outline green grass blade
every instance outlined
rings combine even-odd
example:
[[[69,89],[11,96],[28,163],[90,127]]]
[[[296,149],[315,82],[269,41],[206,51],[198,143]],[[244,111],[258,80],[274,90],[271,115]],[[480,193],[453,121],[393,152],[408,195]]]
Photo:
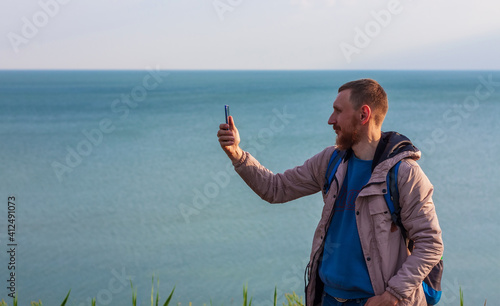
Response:
[[[168,306],[173,296],[173,294],[175,290],[175,285],[171,292],[169,296],[163,306]]]
[[[274,304],[272,305],[277,306],[277,288],[275,285],[274,296]]]
[[[247,306],[247,295],[248,291],[247,293],[248,288],[247,285],[244,285],[243,288],[243,306]]]
[[[153,274],[152,280],[152,284],[151,297],[151,306],[154,306],[154,276]]]
[[[132,292],[132,305],[135,306],[136,306],[137,302],[137,295],[135,291],[134,293],[134,290],[133,285],[131,279],[130,281]]]
[[[463,306],[464,302],[463,297],[463,292],[460,286],[459,290],[460,302],[460,306]]]
[[[160,290],[159,285],[159,277],[157,280],[157,292],[155,306],[156,306],[160,305],[158,304],[159,302],[159,288]]]
[[[72,289],[70,289],[67,295],[63,301],[61,305],[62,306],[64,306],[66,303],[69,297],[71,290]]]

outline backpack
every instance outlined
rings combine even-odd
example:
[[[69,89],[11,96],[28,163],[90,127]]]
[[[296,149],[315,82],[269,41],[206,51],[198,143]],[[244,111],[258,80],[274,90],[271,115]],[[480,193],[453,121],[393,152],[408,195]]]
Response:
[[[384,196],[391,214],[392,220],[400,229],[404,240],[407,241],[407,232],[402,223],[400,213],[401,209],[399,203],[399,193],[397,183],[398,170],[401,162],[400,160],[396,165],[391,168],[387,175],[387,190],[389,191]],[[427,275],[422,284],[426,299],[428,305],[434,305],[438,303],[441,297],[442,292],[441,285],[441,281],[443,270],[443,260],[442,259],[432,268],[431,272]],[[325,194],[329,191],[330,186],[335,176],[337,169],[346,153],[345,151],[334,150],[329,162],[325,176],[325,184],[323,190]],[[412,253],[413,247],[413,240],[408,240],[408,248]],[[338,184],[337,180],[334,181]]]

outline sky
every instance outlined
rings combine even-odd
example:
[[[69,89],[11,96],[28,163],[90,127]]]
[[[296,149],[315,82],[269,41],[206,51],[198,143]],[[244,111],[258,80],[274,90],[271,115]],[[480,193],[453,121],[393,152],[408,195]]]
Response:
[[[500,2],[492,0],[473,1],[451,0],[228,0],[52,0],[28,1],[0,0],[0,69],[144,69],[151,66],[167,70],[234,70],[374,69],[407,70],[415,69],[436,70],[500,70],[500,17]]]

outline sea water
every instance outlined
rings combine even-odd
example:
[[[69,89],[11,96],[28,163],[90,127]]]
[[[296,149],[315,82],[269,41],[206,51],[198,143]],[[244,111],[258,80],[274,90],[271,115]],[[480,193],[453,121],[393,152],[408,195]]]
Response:
[[[339,86],[348,81],[365,77],[377,79],[388,92],[390,108],[382,130],[395,130],[409,137],[424,155],[419,163],[435,187],[434,198],[445,244],[442,305],[459,305],[459,287],[463,289],[466,303],[472,305],[493,304],[500,299],[499,218],[499,153],[500,72],[494,71],[112,71],[1,71],[0,76],[1,193],[0,226],[0,296],[10,303],[10,273],[15,272],[15,289],[21,306],[40,299],[46,305],[59,305],[71,288],[68,305],[89,305],[90,298],[96,298],[98,305],[129,305],[132,296],[131,281],[137,293],[139,305],[150,305],[152,278],[162,304],[175,286],[174,304],[240,305],[242,301],[242,287],[247,284],[255,305],[271,305],[276,286],[279,305],[285,300],[283,294],[294,292],[303,295],[304,269],[307,264],[314,230],[319,219],[323,203],[319,194],[280,205],[270,205],[254,194],[234,172],[216,137],[219,124],[224,121],[223,105],[228,104],[241,135],[241,145],[273,172],[280,172],[298,165],[335,142],[335,134],[327,122]],[[15,197],[15,221],[8,217],[8,197]],[[14,258],[8,253],[12,236],[16,245]],[[8,225],[13,223],[16,231],[9,231]]]

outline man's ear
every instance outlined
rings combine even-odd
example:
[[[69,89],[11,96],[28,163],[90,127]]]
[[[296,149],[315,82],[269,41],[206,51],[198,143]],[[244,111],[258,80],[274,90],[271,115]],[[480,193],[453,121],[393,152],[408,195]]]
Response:
[[[367,105],[366,104],[362,106],[360,110],[360,116],[361,124],[364,125],[370,120],[372,113],[371,108]]]

